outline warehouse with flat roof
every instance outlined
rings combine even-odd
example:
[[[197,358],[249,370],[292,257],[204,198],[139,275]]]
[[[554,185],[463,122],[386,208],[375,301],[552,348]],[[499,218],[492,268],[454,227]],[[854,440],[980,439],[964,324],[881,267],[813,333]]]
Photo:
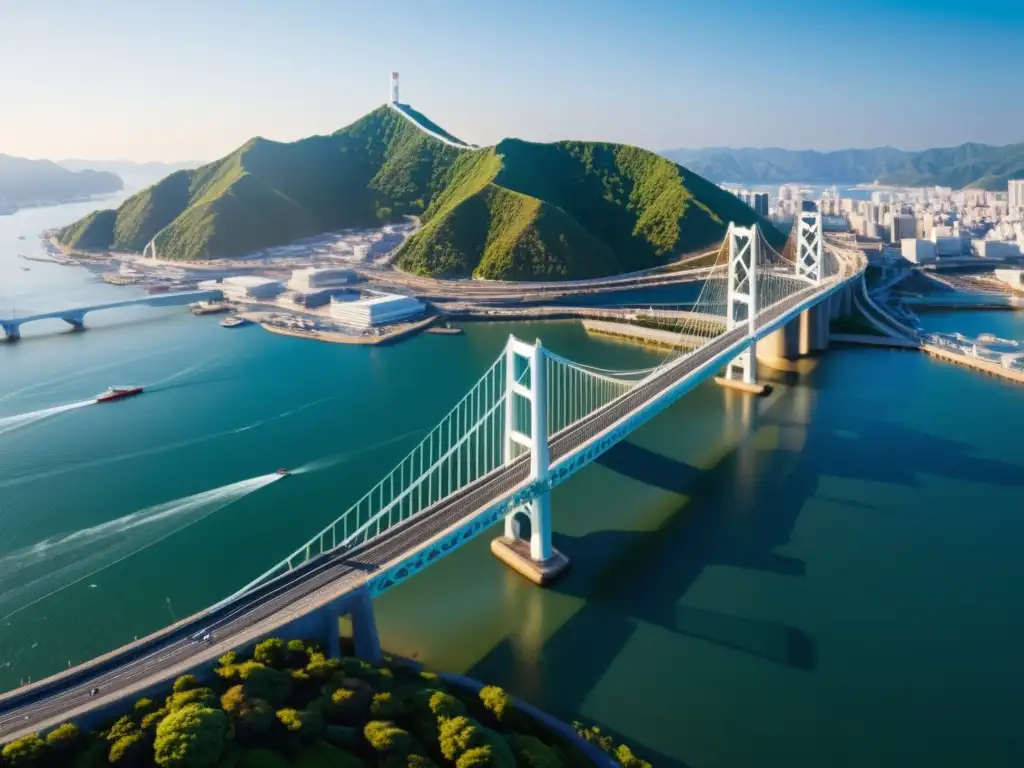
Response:
[[[414,298],[395,294],[380,293],[357,301],[344,301],[332,300],[330,312],[332,319],[346,326],[361,328],[366,328],[405,321],[423,315],[426,311],[426,303]]]

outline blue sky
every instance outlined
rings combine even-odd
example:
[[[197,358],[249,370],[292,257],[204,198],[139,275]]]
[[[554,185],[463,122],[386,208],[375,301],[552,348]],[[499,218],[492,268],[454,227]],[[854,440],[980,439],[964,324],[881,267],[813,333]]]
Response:
[[[855,3],[725,0],[509,0],[505,2],[350,0],[0,0],[0,152],[32,157],[153,160],[214,159],[257,134],[282,141],[335,130],[384,102],[390,71],[401,72],[402,98],[467,141],[484,144],[509,136],[541,141],[570,138],[618,141],[659,149],[681,146],[776,146],[824,149],[886,145],[915,148],[979,141],[994,143],[1024,142],[1024,2],[1005,0],[971,3],[942,0],[861,0]]]

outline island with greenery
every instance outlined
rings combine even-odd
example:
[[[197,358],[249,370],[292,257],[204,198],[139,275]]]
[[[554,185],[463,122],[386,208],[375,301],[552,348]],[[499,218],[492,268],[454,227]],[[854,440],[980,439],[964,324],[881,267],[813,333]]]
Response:
[[[0,752],[3,768],[99,768],[103,766],[179,768],[371,768],[429,768],[447,766],[458,768],[574,768],[595,765],[592,754],[627,768],[651,768],[649,764],[595,728],[574,724],[576,736],[556,731],[529,714],[503,689],[489,686],[476,690],[449,684],[409,662],[386,657],[379,667],[350,657],[328,658],[315,642],[270,638],[258,644],[250,658],[231,652],[220,658],[211,680],[201,681],[191,674],[177,678],[162,701],[142,698],[129,711],[89,734],[70,724],[7,743]]]
[[[194,170],[182,170],[128,199],[119,209],[96,212],[60,231],[58,240],[77,249],[140,252],[153,240],[160,258],[187,261],[234,257],[328,231],[376,225],[418,215],[423,227],[403,245],[397,257],[398,267],[424,276],[504,279],[578,279],[615,274],[656,266],[721,239],[730,220],[743,226],[762,221],[748,205],[696,174],[646,150],[618,144],[572,141],[544,144],[508,139],[485,149],[448,145],[419,129],[395,108],[383,106],[335,133],[284,144],[256,137],[223,159]],[[442,136],[451,136],[407,105],[401,111]]]

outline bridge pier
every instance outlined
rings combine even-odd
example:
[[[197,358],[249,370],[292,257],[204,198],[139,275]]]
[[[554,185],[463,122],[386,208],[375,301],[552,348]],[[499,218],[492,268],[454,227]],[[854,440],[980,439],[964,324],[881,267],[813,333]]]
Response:
[[[81,331],[85,330],[84,319],[84,315],[80,315],[76,316],[72,316],[60,317],[63,321],[72,326],[75,331]]]
[[[531,480],[537,492],[531,501],[506,515],[504,535],[491,541],[491,551],[498,559],[539,585],[546,585],[562,574],[569,566],[569,559],[551,545],[551,527],[547,404],[546,363],[544,350],[539,338],[532,347],[510,336],[506,349],[506,382],[504,460],[506,465],[513,461],[515,444],[530,450]],[[526,435],[515,428],[522,420],[516,419],[517,406],[528,407],[530,435]],[[516,372],[518,359],[529,361],[529,389],[519,382]],[[528,538],[524,530],[527,524],[529,528]]]
[[[18,340],[21,338],[20,331],[20,323],[17,324],[13,323],[0,323],[0,328],[2,328],[4,332],[4,341],[9,342],[13,342]]]
[[[300,617],[272,634],[284,640],[299,639],[314,639],[322,643],[327,656],[335,658],[342,656],[342,640],[340,622],[343,617],[348,616],[351,624],[353,653],[356,657],[371,663],[380,663],[382,653],[369,591],[364,585],[315,611]]]

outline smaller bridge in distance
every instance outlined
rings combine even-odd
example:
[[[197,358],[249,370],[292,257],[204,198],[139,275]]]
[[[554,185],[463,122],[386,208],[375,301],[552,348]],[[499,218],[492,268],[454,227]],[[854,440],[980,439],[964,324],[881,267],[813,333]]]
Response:
[[[77,330],[85,330],[85,316],[93,312],[139,306],[161,307],[182,305],[198,301],[221,298],[221,292],[214,290],[202,290],[150,295],[111,302],[66,308],[41,312],[31,312],[18,316],[16,312],[0,315],[0,326],[7,341],[14,341],[21,338],[20,328],[25,324],[41,320],[56,319],[62,320]]]

